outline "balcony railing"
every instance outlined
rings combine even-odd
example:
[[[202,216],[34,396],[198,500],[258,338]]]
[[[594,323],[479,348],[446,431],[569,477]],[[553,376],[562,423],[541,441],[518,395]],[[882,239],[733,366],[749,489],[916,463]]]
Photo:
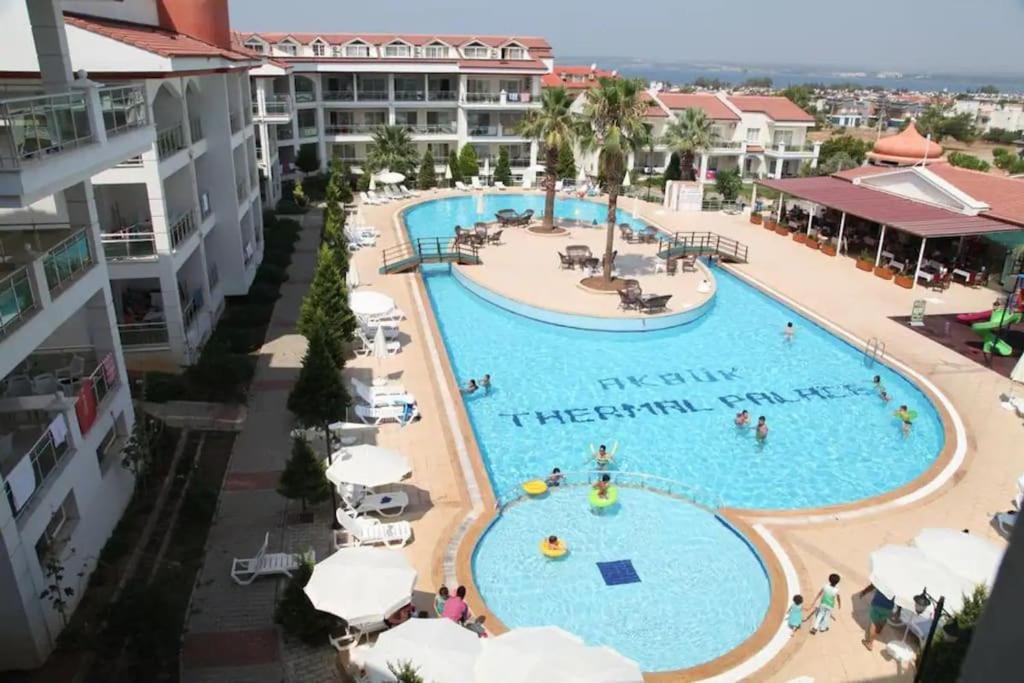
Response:
[[[68,237],[49,250],[43,260],[43,266],[50,293],[55,294],[93,265],[94,261],[87,236],[87,229],[81,229]]]
[[[291,99],[286,96],[272,96],[265,99],[264,105],[266,114],[273,115],[282,115],[289,114],[292,108]]]
[[[291,125],[282,125],[277,127],[277,140],[289,140],[293,139],[293,131]]]
[[[328,102],[352,102],[355,98],[355,92],[352,90],[338,90],[336,91],[324,91],[322,94],[323,101]]]
[[[156,140],[158,155],[159,159],[164,159],[185,148],[185,141],[181,122],[157,132]]]
[[[357,101],[385,101],[389,99],[389,94],[387,90],[361,90],[357,90]]]
[[[106,132],[109,137],[148,125],[149,119],[144,86],[138,85],[106,87],[99,90],[99,97]]]
[[[374,134],[384,126],[384,124],[328,124],[325,129],[325,133],[333,135],[370,135]]]
[[[120,385],[120,378],[117,368],[116,361],[112,353],[107,353],[89,375],[88,375],[76,385],[82,388],[78,390],[91,391],[94,402],[97,407],[101,405],[104,399]],[[85,426],[80,423],[83,434],[88,434],[91,425]]]
[[[458,95],[457,91],[451,90],[429,90],[427,96],[427,101],[455,101],[458,99]]]
[[[192,143],[196,143],[204,138],[204,133],[201,120],[199,117],[192,117],[189,122],[191,139]]]
[[[318,131],[316,124],[311,126],[299,126],[299,137],[317,137]]]
[[[526,91],[522,92],[505,92],[505,102],[510,103],[529,103],[533,101],[532,93]]]
[[[177,248],[180,244],[195,232],[197,227],[197,223],[194,209],[188,209],[173,219],[169,224],[169,231],[171,246],[172,250]]]
[[[531,165],[530,160],[531,159],[523,157],[525,158],[510,158],[509,161],[510,168],[527,168]]]
[[[814,143],[811,141],[806,141],[802,143],[798,143],[783,141],[773,141],[772,148],[779,152],[791,152],[795,153],[806,152],[812,152],[814,149]]]
[[[12,470],[21,470],[27,467],[31,472],[33,481],[31,491],[27,490],[19,485],[16,496],[9,480],[4,482],[4,489],[13,514],[17,517],[28,508],[29,504],[57,466],[71,450],[69,440],[66,435],[68,427],[66,416],[62,413],[56,416],[49,426],[40,426],[42,434]],[[62,429],[66,437],[58,444],[53,435],[55,431],[59,434]],[[51,427],[60,423],[57,429]]]
[[[90,143],[94,140],[88,116],[87,99],[85,93],[66,93],[54,95],[41,95],[0,100],[0,168],[19,168],[22,164]]]
[[[133,347],[168,346],[168,329],[165,321],[158,322],[118,324],[119,336],[123,347]]]
[[[421,89],[402,89],[400,90],[396,90],[394,99],[397,101],[426,101],[426,91]]]
[[[131,232],[125,231],[116,233],[106,233],[101,236],[101,242],[106,260],[110,262],[145,259],[156,259],[156,254],[155,232]]]
[[[315,93],[311,91],[296,91],[295,95],[295,99],[297,103],[309,103],[315,101]]]
[[[732,141],[716,140],[710,146],[712,150],[742,150],[744,143],[741,141]]]
[[[498,136],[500,130],[498,126],[488,126],[470,125],[468,128],[468,135],[475,137],[489,137]]]
[[[202,296],[197,292],[184,306],[182,310],[183,321],[186,329],[191,329],[197,320],[202,309],[203,303]]]
[[[500,93],[494,92],[468,92],[463,96],[466,103],[496,103],[500,102]]]
[[[442,124],[418,124],[405,126],[406,130],[412,134],[456,134],[457,130],[457,126],[456,122],[451,122]]]
[[[144,164],[141,154],[137,156],[131,157],[122,161],[116,165],[119,168],[141,168]]]
[[[32,289],[31,278],[28,267],[22,267],[0,279],[0,338],[5,337],[23,321],[29,317],[37,308],[35,297]]]

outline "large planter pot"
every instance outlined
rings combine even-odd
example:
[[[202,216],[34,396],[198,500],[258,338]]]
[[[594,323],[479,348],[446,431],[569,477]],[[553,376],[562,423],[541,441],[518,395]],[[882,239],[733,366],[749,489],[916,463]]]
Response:
[[[819,242],[813,239],[809,239],[804,241],[805,246],[813,250],[819,250]]]
[[[856,267],[861,270],[867,272],[871,272],[874,268],[873,261],[867,260],[858,259],[856,262]]]
[[[766,222],[762,224],[763,228],[769,231],[774,231],[778,229],[778,224],[776,223],[772,223]]]
[[[805,233],[798,232],[794,232],[792,236],[793,241],[799,243],[805,243],[807,238]]]
[[[752,212],[750,215],[750,223],[757,225],[762,223],[762,215],[758,213]]]
[[[837,252],[836,247],[826,244],[820,246],[820,251],[824,254],[832,257],[836,256]]]
[[[878,266],[874,267],[873,271],[876,276],[884,280],[892,280],[894,275],[893,272],[886,267]]]
[[[778,222],[773,218],[765,218],[764,223],[765,227],[772,230],[776,229],[778,226]]]
[[[895,284],[906,289],[912,289],[914,284],[913,276],[909,275],[896,275],[894,279]]]
[[[776,234],[783,236],[789,236],[791,231],[787,228],[782,226],[775,227]]]

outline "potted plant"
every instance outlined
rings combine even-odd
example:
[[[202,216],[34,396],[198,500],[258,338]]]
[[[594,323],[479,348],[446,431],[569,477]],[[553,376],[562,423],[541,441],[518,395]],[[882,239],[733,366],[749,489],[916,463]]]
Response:
[[[819,242],[817,237],[812,236],[808,236],[804,242],[805,246],[813,250],[819,250]]]
[[[789,236],[791,231],[787,225],[777,224],[775,230],[776,234],[783,236]]]
[[[764,220],[764,224],[766,228],[773,230],[778,226],[778,222],[770,213]]]
[[[893,271],[886,266],[878,266],[873,268],[873,271],[876,276],[884,280],[892,280],[894,275]]]
[[[820,251],[826,255],[834,257],[837,253],[837,248],[832,244],[831,240],[827,240],[820,243]]]
[[[856,267],[861,270],[867,272],[871,272],[874,267],[874,262],[869,250],[865,249],[861,251],[861,252],[856,261]]]
[[[893,278],[896,285],[908,289],[913,289],[914,281],[913,275],[900,273]]]
[[[806,234],[800,231],[794,231],[792,237],[793,241],[800,243],[805,243],[808,238]]]
[[[756,225],[762,224],[762,214],[751,210],[750,219],[750,223]]]

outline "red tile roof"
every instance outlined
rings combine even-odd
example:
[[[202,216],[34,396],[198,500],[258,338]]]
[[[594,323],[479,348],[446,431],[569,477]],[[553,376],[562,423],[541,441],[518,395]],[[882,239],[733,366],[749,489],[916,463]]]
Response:
[[[759,184],[799,198],[839,210],[916,235],[930,238],[991,233],[1019,230],[1019,227],[983,216],[969,216],[864,187],[832,177],[812,177],[775,180],[757,180]]]
[[[187,35],[160,28],[109,19],[65,13],[65,21],[68,25],[95,33],[140,49],[166,57],[218,57],[229,61],[244,62],[255,61],[253,56],[232,50],[228,50]]]
[[[596,84],[598,79],[603,77],[612,78],[618,74],[614,71],[595,69],[590,66],[555,66],[552,72],[545,75],[542,79],[542,85],[547,88],[556,87],[563,87],[570,90],[577,90],[588,89]],[[585,78],[576,80],[565,78],[569,76],[584,76]]]
[[[837,172],[832,176],[845,180],[851,181],[856,178],[873,176],[882,173],[886,173],[894,171],[898,169],[894,167],[878,166],[869,165],[856,167]]]
[[[714,120],[721,120],[738,121],[740,117],[716,96],[709,94],[697,94],[664,92],[657,95],[663,104],[673,111],[679,111],[691,108],[701,109],[710,118]]]
[[[990,209],[983,214],[1024,226],[1024,180],[1012,178],[956,167],[944,162],[940,162],[926,167],[930,171],[972,197],[988,204]]]
[[[775,121],[794,122],[806,122],[813,123],[815,118],[803,110],[787,98],[779,96],[729,96],[729,101],[741,111],[758,112],[763,113]]]
[[[526,48],[550,52],[551,46],[544,38],[533,36],[456,35],[428,34],[362,33],[317,33],[245,32],[236,32],[239,39],[243,41],[255,36],[269,43],[277,43],[289,37],[300,43],[309,44],[318,38],[332,45],[343,44],[356,40],[360,40],[368,44],[380,46],[399,40],[418,46],[425,45],[435,41],[440,41],[459,48],[474,41],[494,48],[514,41]]]

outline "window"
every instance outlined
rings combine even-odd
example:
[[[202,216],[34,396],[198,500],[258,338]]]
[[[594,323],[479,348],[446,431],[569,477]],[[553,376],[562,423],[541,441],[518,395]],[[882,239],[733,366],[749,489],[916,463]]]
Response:
[[[345,56],[345,48],[342,46],[332,46],[332,57],[341,57]]]
[[[474,45],[466,46],[463,51],[466,58],[471,59],[486,59],[490,58],[490,48],[475,43]]]
[[[429,45],[423,48],[423,54],[424,58],[433,59],[442,59],[448,57],[448,47],[443,45]]]
[[[415,110],[411,111],[403,111],[395,111],[395,124],[401,126],[416,126],[418,122],[417,118],[418,114]]]
[[[521,60],[526,58],[526,51],[521,47],[506,47],[503,51],[504,59],[509,60]]]
[[[262,54],[266,52],[266,46],[262,41],[254,40],[249,40],[244,43],[244,47],[254,52]]]
[[[344,47],[344,56],[346,57],[365,58],[370,56],[369,51],[369,46],[362,43],[352,43]]]
[[[280,43],[277,45],[277,49],[284,54],[293,56],[297,54],[297,46],[292,43]]]
[[[322,42],[313,42],[312,47],[313,55],[319,57],[325,56],[326,52],[326,44]]]
[[[435,160],[435,162],[441,163],[443,162],[438,160],[446,160],[450,153],[448,143],[428,143],[426,146]]]
[[[746,128],[746,142],[751,143],[757,143],[760,138],[760,128]]]
[[[43,565],[48,555],[57,555],[70,538],[75,523],[79,516],[73,490],[65,498],[59,506],[55,509],[45,529],[35,544],[35,549],[40,565]]]
[[[394,43],[385,46],[385,57],[411,57],[411,50],[409,45],[400,43]]]

